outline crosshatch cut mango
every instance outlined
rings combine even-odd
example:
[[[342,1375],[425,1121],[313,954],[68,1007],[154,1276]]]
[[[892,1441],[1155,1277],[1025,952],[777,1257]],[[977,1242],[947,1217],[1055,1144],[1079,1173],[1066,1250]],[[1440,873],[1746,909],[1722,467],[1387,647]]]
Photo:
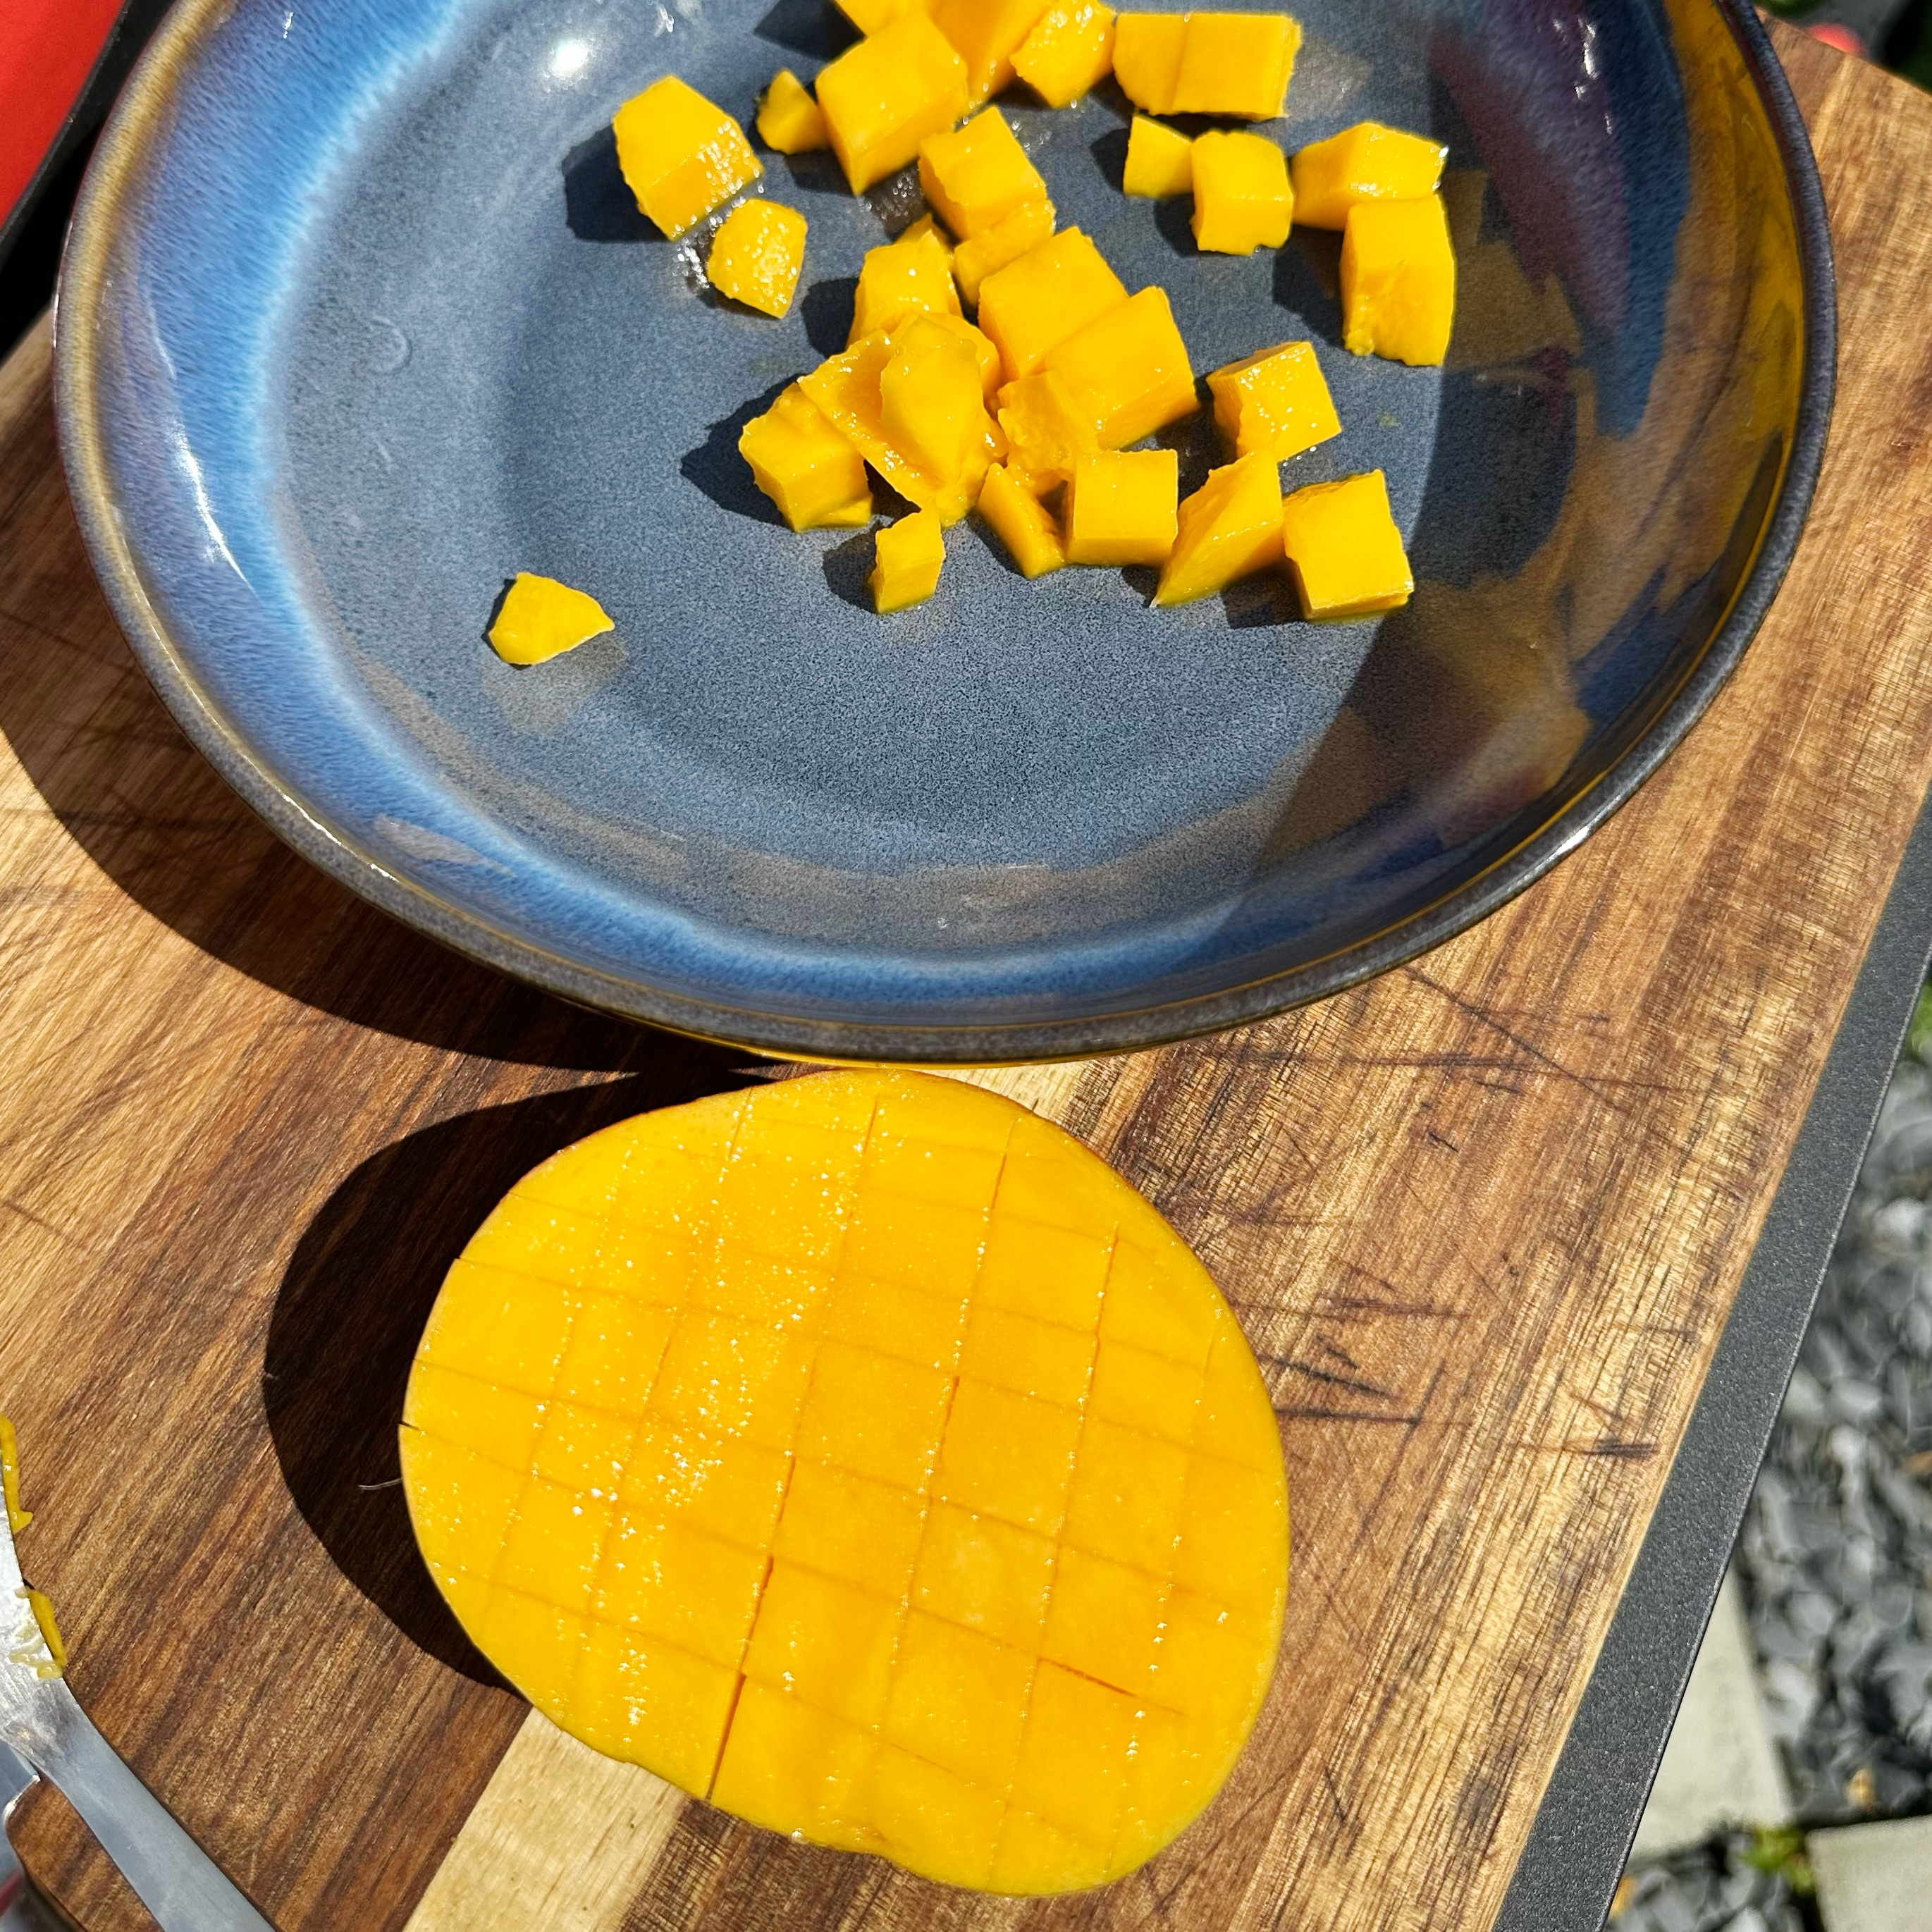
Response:
[[[1287,1516],[1279,1433],[1252,1355],[1207,1274],[1147,1202],[1073,1139],[1005,1100],[950,1079],[872,1070],[814,1076],[640,1116],[564,1150],[520,1181],[452,1268],[416,1354],[400,1436],[405,1492],[425,1560],[465,1628],[510,1681],[577,1737],[780,1832],[885,1856],[934,1879],[1013,1893],[1051,1893],[1099,1883],[1132,1869],[1175,1835],[1214,1795],[1238,1756],[1270,1681],[1287,1581]]]

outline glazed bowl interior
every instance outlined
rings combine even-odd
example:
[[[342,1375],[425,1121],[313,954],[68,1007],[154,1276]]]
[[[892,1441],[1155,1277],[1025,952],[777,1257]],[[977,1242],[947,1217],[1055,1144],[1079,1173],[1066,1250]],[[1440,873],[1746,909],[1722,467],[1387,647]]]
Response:
[[[1247,258],[1196,254],[1186,204],[1120,194],[1127,107],[1111,83],[1070,111],[1002,102],[1056,201],[1135,286],[1163,285],[1198,371],[1286,339],[1313,340],[1345,430],[1284,466],[1286,488],[1382,469],[1418,580],[1412,604],[1376,622],[1305,624],[1278,574],[1178,611],[1150,610],[1144,572],[1070,570],[1028,584],[975,520],[956,527],[935,598],[883,621],[868,604],[868,536],[784,529],[735,452],[739,429],[791,378],[844,344],[860,259],[920,210],[911,172],[854,198],[826,155],[766,155],[764,190],[809,220],[801,297],[782,322],[728,304],[703,282],[703,236],[667,242],[638,212],[616,170],[610,114],[658,74],[675,71],[745,122],[778,67],[810,75],[853,37],[827,0],[183,0],[125,99],[91,177],[62,293],[60,406],[75,496],[104,582],[163,696],[222,770],[300,849],[395,912],[466,951],[607,1009],[761,1046],[832,1056],[995,1060],[1132,1046],[1232,1022],[1327,992],[1439,940],[1519,888],[1613,808],[1684,730],[1740,652],[1787,556],[1814,473],[1829,386],[1829,295],[1808,155],[1756,23],[1708,0],[1298,0],[1307,38],[1276,134],[1289,149],[1370,117],[1442,140],[1461,286],[1448,366],[1412,370],[1341,350],[1336,236],[1309,231]],[[597,596],[616,631],[542,667],[512,670],[483,642],[494,602],[517,570],[551,574]],[[1222,459],[1204,413],[1172,430],[1186,491]]]

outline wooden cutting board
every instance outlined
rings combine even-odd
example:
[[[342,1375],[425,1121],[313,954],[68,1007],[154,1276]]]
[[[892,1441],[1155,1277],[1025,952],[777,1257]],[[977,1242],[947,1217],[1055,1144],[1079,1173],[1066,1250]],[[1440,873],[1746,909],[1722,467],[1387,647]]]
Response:
[[[42,330],[0,373],[0,1396],[20,1426],[33,1522],[20,1552],[62,1615],[77,1694],[109,1737],[284,1930],[802,1928],[1486,1928],[1494,1916],[1661,1486],[1932,772],[1932,99],[1788,33],[1779,42],[1814,132],[1835,225],[1844,344],[1838,422],[1810,530],[1770,621],[1703,723],[1608,830],[1503,913],[1408,968],[1269,1024],[1136,1058],[985,1076],[1083,1135],[1150,1195],[1203,1254],[1242,1317],[1276,1394],[1296,1506],[1297,1563],[1282,1667],[1256,1744],[1210,1813],[1145,1871],[1103,1893],[1052,1905],[985,1902],[754,1831],[570,1744],[498,1686],[442,1609],[414,1554],[397,1484],[394,1431],[405,1365],[443,1267],[497,1194],[542,1156],[616,1117],[765,1076],[745,1055],[603,1022],[463,964],[368,909],[282,849],[186,746],[137,671],[94,585],[61,482]],[[90,1927],[143,1922],[56,1798],[37,1797],[16,1832],[32,1870]]]

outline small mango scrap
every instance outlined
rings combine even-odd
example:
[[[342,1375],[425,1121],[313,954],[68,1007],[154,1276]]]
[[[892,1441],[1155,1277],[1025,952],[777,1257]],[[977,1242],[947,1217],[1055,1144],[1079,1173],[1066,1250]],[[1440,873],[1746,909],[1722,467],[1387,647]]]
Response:
[[[780,69],[760,99],[755,123],[759,137],[776,151],[789,154],[823,149],[830,145],[830,136],[822,112],[808,91],[789,69]]]
[[[1042,358],[1040,367],[1064,378],[1076,402],[1093,423],[1102,449],[1119,449],[1192,412],[1198,404],[1187,349],[1175,325],[1166,291],[1155,285],[1144,290],[1054,344]]]
[[[805,218],[791,208],[753,196],[733,209],[716,231],[706,265],[706,277],[719,292],[776,318],[788,312],[802,262],[807,226]]]
[[[1123,13],[1116,18],[1114,71],[1124,91],[1136,106],[1154,114],[1202,112],[1262,120],[1281,114],[1302,34],[1298,22],[1282,14],[1191,13],[1183,15]]]
[[[1139,452],[1100,452],[1078,458],[1066,497],[1065,550],[1068,561],[1077,564],[1104,565],[1159,564],[1167,560],[1176,539],[1178,457],[1172,448]]]
[[[1282,560],[1282,502],[1276,460],[1265,452],[1242,458],[1233,464],[1210,472],[1202,488],[1178,505],[1177,536],[1152,600],[1157,608],[1183,604],[1216,593],[1235,580]]]
[[[1294,157],[1291,169],[1297,220],[1306,226],[1342,230],[1350,208],[1362,200],[1419,200],[1437,191],[1448,150],[1433,141],[1376,122],[1364,122],[1300,149]]]
[[[1414,586],[1401,536],[1391,514],[1384,474],[1378,470],[1337,482],[1308,486],[1286,496],[1282,506],[1282,546],[1306,617],[1340,619],[1372,614],[1406,604]]]
[[[1012,58],[1015,71],[1050,107],[1068,107],[1105,79],[1112,70],[1115,14],[1100,0],[1058,0],[1040,16]]]
[[[642,212],[669,238],[680,236],[763,173],[761,164],[735,121],[680,79],[667,74],[622,105],[613,119],[619,166]]]
[[[1191,226],[1197,247],[1203,251],[1247,255],[1259,246],[1279,247],[1287,240],[1292,222],[1293,198],[1286,157],[1276,144],[1262,136],[1244,131],[1210,130],[1194,141],[1191,158],[1194,202]]]
[[[1414,200],[1359,200],[1347,212],[1340,266],[1344,346],[1357,355],[1373,353],[1412,365],[1441,364],[1446,358],[1453,324],[1456,284],[1456,264],[1443,203],[1438,194]]]
[[[976,508],[1000,538],[1016,568],[1029,580],[1063,567],[1067,560],[1058,524],[1042,500],[1042,478],[1023,470],[1004,464],[994,464],[987,472]]]
[[[776,1832],[883,1856],[937,1880],[1021,1894],[1085,1888],[1128,1872],[1173,1838],[1214,1795],[1238,1756],[1272,1677],[1288,1575],[1288,1520],[1279,1430],[1246,1340],[1204,1270],[1148,1202],[1077,1142],[1007,1100],[953,1080],[869,1069],[778,1082],[624,1121],[556,1155],[516,1184],[449,1271],[416,1355],[400,1434],[405,1498],[430,1574],[483,1653],[549,1718],[577,1737]]]
[[[931,0],[933,21],[964,61],[968,71],[968,106],[977,106],[1004,87],[1014,76],[1013,57],[1046,9],[1046,0]]]
[[[878,531],[875,537],[875,564],[868,580],[878,614],[890,614],[929,598],[937,588],[944,560],[944,532],[938,518],[932,511],[918,511]]]
[[[872,512],[871,490],[863,459],[794,382],[782,392],[768,412],[746,424],[736,446],[751,467],[758,485],[794,532],[814,527],[856,527],[869,522]]]
[[[960,243],[952,257],[955,277],[962,298],[976,308],[985,279],[1051,237],[1054,231],[1054,212],[1049,202],[1030,200],[1020,205],[994,227]]]
[[[1341,424],[1311,343],[1286,342],[1224,366],[1207,377],[1216,422],[1239,457],[1264,452],[1277,461],[1288,459],[1340,434]]]
[[[848,344],[882,330],[889,331],[910,314],[925,311],[959,315],[962,310],[953,274],[952,253],[933,228],[909,230],[896,241],[868,250],[862,262]]]
[[[926,200],[941,221],[962,242],[988,232],[1028,203],[1046,207],[1051,232],[1052,207],[1043,180],[997,107],[986,109],[959,128],[927,136],[919,146],[919,178]]]
[[[977,324],[1000,350],[1009,380],[1031,374],[1052,350],[1088,324],[1126,302],[1126,288],[1088,237],[1077,227],[1063,230],[1006,266],[988,275],[980,286]]]
[[[1100,438],[1090,415],[1066,378],[1052,370],[1040,370],[1006,385],[998,396],[998,421],[1013,463],[1039,482],[1049,485],[1070,481],[1075,462],[1081,455],[1099,452]]]
[[[951,128],[969,108],[965,63],[924,11],[910,10],[857,43],[822,69],[815,88],[833,150],[856,194],[912,161],[926,136]]]
[[[555,579],[527,572],[518,572],[504,596],[488,633],[488,640],[500,657],[510,664],[526,666],[542,662],[615,628],[614,622],[594,598]]]
[[[1132,121],[1123,176],[1123,190],[1130,196],[1160,198],[1191,192],[1194,184],[1192,160],[1193,143],[1187,136],[1138,113]]]

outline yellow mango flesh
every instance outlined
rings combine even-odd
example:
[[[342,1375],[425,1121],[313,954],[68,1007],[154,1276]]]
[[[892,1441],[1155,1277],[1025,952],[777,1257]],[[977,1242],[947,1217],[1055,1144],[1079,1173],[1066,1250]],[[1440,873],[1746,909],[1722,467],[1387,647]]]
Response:
[[[1123,178],[1124,192],[1132,196],[1159,198],[1190,192],[1193,187],[1192,142],[1190,138],[1144,116],[1136,114],[1131,124]]]
[[[1171,112],[1222,114],[1252,119],[1272,118],[1282,112],[1301,36],[1298,22],[1285,14],[1190,13],[1176,76]]]
[[[939,519],[932,511],[919,511],[879,531],[875,536],[875,565],[868,580],[878,614],[887,614],[926,600],[936,590],[944,560],[943,530]]]
[[[923,11],[908,11],[851,47],[824,68],[817,76],[816,92],[834,150],[855,193],[913,161],[924,138],[952,126],[968,110],[966,65]]]
[[[872,511],[870,484],[862,457],[794,382],[782,392],[770,411],[748,422],[740,433],[737,447],[752,470],[758,485],[794,532],[812,527],[854,527],[869,522]]]
[[[1007,266],[988,275],[980,286],[977,324],[1000,351],[1010,380],[1030,374],[1058,343],[1126,300],[1125,287],[1088,237],[1077,227],[1061,230]]]
[[[955,276],[962,298],[977,308],[986,277],[1005,267],[1052,236],[1055,213],[1051,203],[1041,200],[1021,203],[995,226],[961,243],[952,257]]]
[[[1383,473],[1378,470],[1331,483],[1308,486],[1286,496],[1282,506],[1283,548],[1306,616],[1312,619],[1354,617],[1394,608],[1407,602],[1414,585],[1400,531],[1392,518]]]
[[[928,136],[919,148],[919,177],[927,201],[941,220],[962,242],[994,228],[1025,203],[1046,205],[1051,232],[1051,205],[1044,182],[998,109],[990,107],[956,130]]]
[[[1345,226],[1340,267],[1344,346],[1354,354],[1373,353],[1412,365],[1440,364],[1446,358],[1453,324],[1456,284],[1456,265],[1443,204],[1438,194],[1415,200],[1360,200],[1349,208]]]
[[[943,484],[959,476],[985,440],[986,413],[978,362],[970,347],[959,338],[922,316],[910,321],[892,339],[891,352],[880,374],[882,425],[896,446],[911,454],[929,476]]]
[[[679,236],[762,173],[762,166],[740,128],[730,117],[676,76],[666,75],[624,104],[613,119],[620,168],[643,212],[668,236]]]
[[[1012,57],[1014,70],[1049,106],[1068,107],[1106,78],[1112,66],[1115,14],[1100,0],[1060,0],[1041,16]]]
[[[1151,114],[1165,114],[1174,111],[1174,96],[1184,50],[1186,18],[1179,14],[1124,13],[1118,14],[1114,22],[1114,74],[1129,100]]]
[[[526,572],[518,572],[506,592],[489,629],[488,640],[500,657],[515,665],[529,665],[546,661],[615,627],[614,622],[593,597],[555,580]]]
[[[862,34],[872,35],[908,13],[930,13],[927,0],[837,0],[837,4]]]
[[[1362,122],[1298,151],[1291,164],[1297,220],[1306,226],[1342,230],[1350,208],[1361,200],[1418,200],[1435,193],[1441,182],[1447,148],[1428,139],[1373,122]]]
[[[1037,494],[1041,480],[1016,467],[997,464],[988,470],[976,508],[1000,539],[1016,568],[1030,580],[1063,567],[1067,561],[1058,526]]]
[[[1007,385],[1000,393],[998,418],[1013,464],[1022,470],[1050,484],[1070,481],[1074,464],[1082,454],[1096,452],[1101,446],[1092,420],[1067,381],[1054,372],[1041,371]]]
[[[969,105],[976,105],[1000,91],[1013,76],[1012,56],[1045,10],[1046,0],[931,0],[933,20],[964,61],[968,71]]]
[[[405,1494],[430,1570],[478,1646],[549,1717],[578,1737],[779,1832],[882,1855],[936,1880],[1024,1894],[1090,1886],[1130,1869],[1174,1836],[1212,1796],[1238,1754],[1270,1682],[1286,1582],[1287,1524],[1279,1436],[1252,1355],[1211,1281],[1148,1204],[1070,1138],[1000,1099],[949,1080],[870,1071],[818,1076],[644,1116],[565,1150],[518,1184],[451,1271],[418,1352],[401,1432]]]
[[[1282,498],[1275,458],[1263,452],[1210,472],[1202,487],[1178,506],[1177,535],[1152,601],[1156,606],[1180,605],[1216,593],[1239,578],[1283,560]]]
[[[1102,566],[1164,563],[1174,545],[1177,532],[1178,454],[1170,448],[1144,452],[1101,452],[1078,459],[1066,499],[1065,550],[1069,562]]]
[[[807,224],[804,217],[790,208],[754,196],[729,213],[714,236],[706,266],[707,278],[722,293],[775,317],[782,317],[788,311],[802,263]]]
[[[960,314],[961,307],[952,268],[952,254],[934,229],[910,230],[896,241],[869,249],[862,260],[854,299],[854,312],[848,344],[882,330],[889,332],[908,316],[922,311]]]
[[[760,101],[755,124],[760,139],[776,151],[790,154],[822,149],[830,145],[830,136],[822,112],[808,90],[789,69],[779,70]]]
[[[1213,371],[1207,378],[1217,423],[1240,458],[1262,452],[1282,461],[1340,434],[1340,422],[1310,343],[1292,342],[1276,346]]]
[[[1247,255],[1258,246],[1280,247],[1288,238],[1292,216],[1292,193],[1286,158],[1281,148],[1262,136],[1239,131],[1208,130],[1193,142],[1191,158],[1194,205],[1191,224],[1197,247],[1205,251]]]
[[[1042,359],[1041,368],[1061,375],[1095,428],[1102,449],[1114,449],[1138,440],[1197,408],[1198,399],[1186,347],[1174,323],[1166,291],[1150,286],[1054,346]]]

